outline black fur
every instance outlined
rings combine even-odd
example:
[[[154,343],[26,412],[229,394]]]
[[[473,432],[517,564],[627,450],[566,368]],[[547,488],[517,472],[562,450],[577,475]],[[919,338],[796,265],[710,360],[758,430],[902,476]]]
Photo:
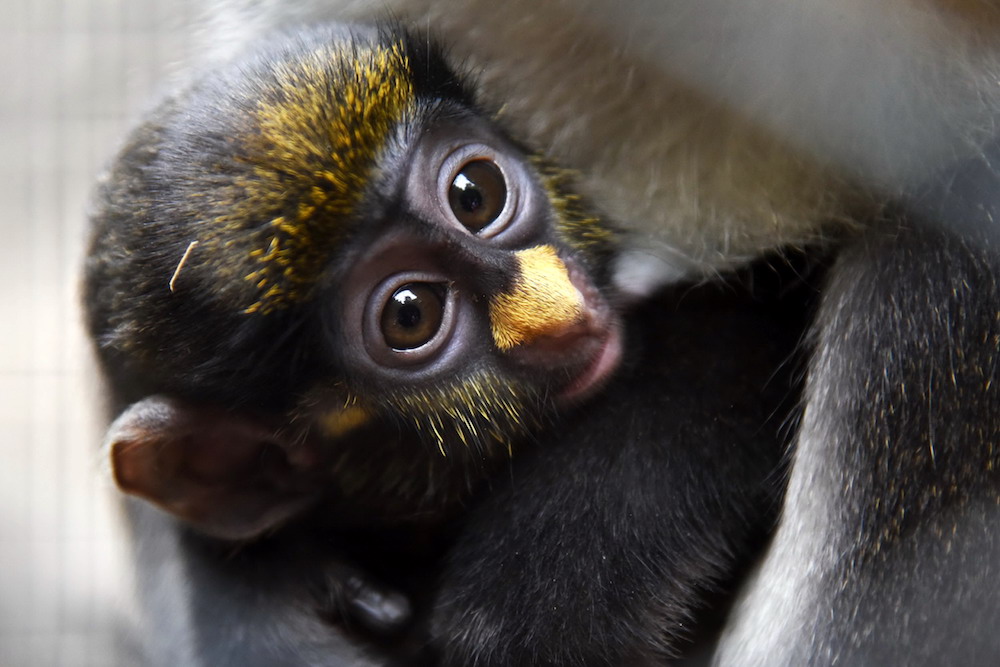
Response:
[[[995,383],[1000,368],[1000,233],[992,218],[1000,203],[1000,180],[989,162],[997,148],[992,145],[983,158],[948,170],[936,185],[896,209],[885,226],[871,230],[842,250],[823,294],[817,320],[805,409],[808,415],[799,438],[783,523],[750,600],[766,603],[766,591],[781,578],[807,604],[788,611],[788,619],[768,624],[751,603],[742,612],[743,644],[724,644],[723,663],[762,665],[885,665],[994,664],[1000,654],[1000,599],[995,582],[1000,572],[1000,391]],[[788,557],[790,544],[798,543],[794,560]]]
[[[182,649],[203,665],[652,665],[690,651],[708,612],[706,601],[731,591],[748,558],[759,548],[775,518],[783,488],[782,461],[801,374],[796,350],[815,291],[815,275],[803,281],[800,267],[767,261],[721,285],[685,286],[661,295],[628,317],[632,357],[603,395],[536,436],[534,445],[499,472],[459,518],[433,530],[405,528],[349,532],[324,529],[322,509],[254,544],[240,546],[173,529],[155,510],[137,505],[131,509],[146,540],[166,544],[142,554],[147,583],[180,577],[185,587],[181,596],[192,621],[188,643],[171,645],[156,664],[176,664]],[[364,627],[348,607],[354,598],[344,587],[344,570],[355,571],[375,582],[364,590],[402,591],[413,608],[402,628],[392,632]],[[157,617],[177,614],[178,599],[166,599]],[[154,602],[165,593],[146,592]]]
[[[820,355],[836,355],[840,366],[821,378],[845,398],[837,407],[817,403],[846,426],[838,435],[839,449],[823,457],[841,475],[843,493],[835,496],[835,507],[842,508],[842,555],[830,577],[846,583],[828,596],[834,622],[818,629],[815,650],[853,664],[940,664],[944,658],[966,665],[987,664],[1000,655],[1000,641],[994,631],[1000,621],[1000,602],[995,583],[1000,572],[1000,389],[992,384],[1000,372],[1000,284],[1000,237],[993,228],[962,235],[915,219],[890,237],[876,233],[842,256],[823,311]],[[832,310],[868,315],[865,319],[835,317]]]
[[[202,285],[189,274],[179,274],[175,287],[184,298],[171,298],[170,281],[192,237],[192,226],[200,222],[196,214],[188,209],[184,191],[164,197],[175,188],[168,182],[191,183],[192,171],[217,169],[211,152],[192,145],[197,133],[180,129],[196,121],[180,114],[177,101],[169,100],[135,131],[96,195],[101,205],[93,219],[93,241],[86,264],[85,300],[88,323],[103,358],[103,366],[112,387],[117,410],[154,392],[165,392],[223,405],[280,408],[296,388],[314,379],[316,366],[295,355],[315,332],[304,330],[302,313],[284,313],[268,319],[241,317],[236,303],[222,308],[211,285]],[[147,348],[142,356],[135,355],[134,345]],[[193,94],[211,95],[211,88]]]
[[[774,265],[765,263],[730,284],[679,288],[646,304],[630,317],[632,359],[614,383],[552,433],[542,434],[535,450],[515,460],[508,475],[496,477],[483,504],[471,511],[456,545],[449,552],[434,612],[433,635],[442,645],[445,665],[656,665],[685,651],[708,593],[728,586],[766,533],[779,504],[783,486],[782,437],[797,397],[795,351],[813,288],[784,266],[783,281],[776,278]]]

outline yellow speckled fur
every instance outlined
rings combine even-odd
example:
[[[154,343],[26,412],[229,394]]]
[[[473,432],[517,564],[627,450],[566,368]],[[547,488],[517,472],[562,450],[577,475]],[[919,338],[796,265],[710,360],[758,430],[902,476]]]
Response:
[[[222,237],[228,228],[267,210],[276,213],[265,229],[255,234],[254,247],[248,252],[258,266],[243,278],[254,286],[257,298],[245,308],[248,313],[267,313],[305,298],[344,231],[344,221],[352,214],[370,174],[371,167],[397,122],[403,117],[414,102],[407,60],[400,44],[387,49],[376,45],[341,54],[333,48],[319,48],[301,62],[283,65],[276,73],[276,89],[258,102],[239,159],[251,166],[251,171],[234,184],[245,195],[215,221],[212,230]],[[331,91],[336,91],[339,104],[330,104]],[[295,206],[289,213],[287,202],[291,198]]]

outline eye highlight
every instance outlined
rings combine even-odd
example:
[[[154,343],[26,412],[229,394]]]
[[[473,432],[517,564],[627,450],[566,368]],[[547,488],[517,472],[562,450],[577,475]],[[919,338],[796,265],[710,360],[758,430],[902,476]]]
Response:
[[[472,233],[477,234],[499,218],[507,202],[507,185],[502,172],[492,161],[485,159],[477,159],[466,163],[455,175],[448,189],[448,204],[456,219]]]
[[[444,320],[445,310],[444,287],[437,283],[406,283],[396,289],[389,297],[381,313],[380,322],[381,331],[387,345],[394,350],[411,350],[421,347],[431,341],[439,331]]]

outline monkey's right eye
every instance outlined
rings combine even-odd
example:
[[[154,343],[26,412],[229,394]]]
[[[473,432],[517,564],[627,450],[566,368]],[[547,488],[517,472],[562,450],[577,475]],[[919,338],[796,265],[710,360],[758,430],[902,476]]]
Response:
[[[476,159],[465,164],[455,175],[450,185],[448,195],[449,206],[458,221],[475,235],[495,221],[503,212],[507,199],[507,186],[501,171],[492,161],[485,159]]]
[[[427,140],[428,148],[417,156],[412,174],[414,181],[410,188],[417,210],[453,228],[458,227],[483,240],[504,237],[510,242],[509,228],[524,216],[519,215],[524,203],[524,186],[526,174],[524,166],[513,150],[502,150],[486,143],[469,143],[452,148],[449,142]],[[435,177],[434,188],[426,188],[428,176]],[[424,198],[433,193],[434,201]],[[442,149],[451,149],[444,155]]]
[[[431,341],[439,331],[444,320],[445,310],[444,287],[433,283],[408,283],[395,290],[389,298],[383,309],[380,320],[381,331],[387,345],[394,350],[411,350],[421,347]]]

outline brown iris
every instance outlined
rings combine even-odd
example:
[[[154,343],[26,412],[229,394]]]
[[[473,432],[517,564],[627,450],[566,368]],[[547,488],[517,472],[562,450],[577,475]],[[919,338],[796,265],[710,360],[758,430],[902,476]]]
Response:
[[[502,172],[493,162],[483,159],[467,162],[456,175],[449,188],[448,198],[450,207],[457,220],[473,233],[478,233],[499,217],[504,208],[507,197],[507,188]]]
[[[408,350],[420,347],[431,341],[440,328],[444,317],[444,308],[443,287],[430,283],[408,283],[395,290],[386,304],[381,316],[381,329],[386,342],[392,348],[398,350]]]

